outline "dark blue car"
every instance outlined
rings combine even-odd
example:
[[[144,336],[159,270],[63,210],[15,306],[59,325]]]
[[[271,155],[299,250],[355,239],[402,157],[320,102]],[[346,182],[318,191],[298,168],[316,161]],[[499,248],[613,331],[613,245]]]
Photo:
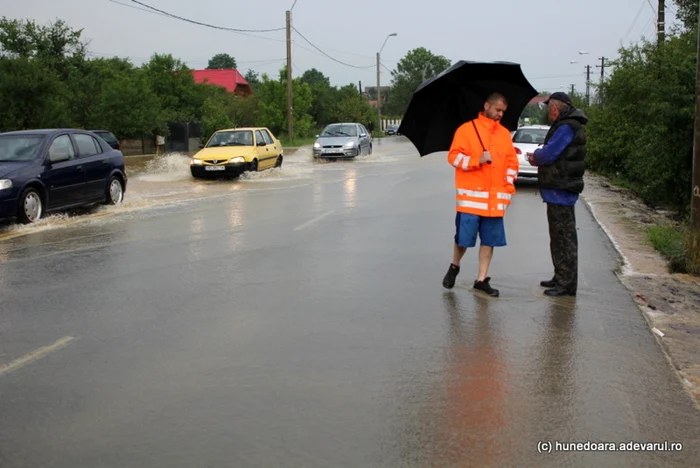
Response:
[[[103,139],[88,131],[71,129],[52,129],[48,130],[34,130],[0,133],[0,218],[16,217],[23,223],[35,222],[48,212],[97,203],[117,204],[123,201],[127,180],[123,154],[113,148]]]

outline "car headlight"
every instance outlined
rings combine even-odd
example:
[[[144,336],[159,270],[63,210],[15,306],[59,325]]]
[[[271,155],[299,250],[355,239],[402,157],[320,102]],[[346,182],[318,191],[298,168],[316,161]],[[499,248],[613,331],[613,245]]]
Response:
[[[202,160],[193,158],[191,161],[191,165],[203,165],[203,161]]]
[[[321,144],[319,142],[315,142],[313,145],[314,150],[315,149],[319,149],[321,148]]]
[[[0,190],[11,189],[13,185],[11,180],[7,179],[0,179]]]
[[[235,157],[231,159],[230,158],[229,163],[241,163],[245,162],[245,158],[243,157]]]
[[[354,141],[350,141],[344,144],[345,149],[346,148],[351,148],[355,146],[355,142]]]

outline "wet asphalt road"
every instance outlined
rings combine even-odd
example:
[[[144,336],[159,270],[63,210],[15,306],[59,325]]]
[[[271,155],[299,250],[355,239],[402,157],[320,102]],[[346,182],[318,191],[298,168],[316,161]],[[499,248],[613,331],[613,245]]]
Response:
[[[457,288],[447,293],[440,283],[450,261],[454,221],[453,173],[441,154],[419,159],[408,144],[398,139],[382,142],[368,161],[315,165],[302,154],[288,157],[282,170],[267,176],[228,182],[193,182],[186,176],[167,179],[174,173],[132,175],[125,208],[92,212],[35,228],[3,227],[0,231],[0,451],[1,467],[182,467],[203,466],[268,467],[601,466],[699,466],[700,414],[682,389],[638,309],[612,273],[618,262],[615,251],[583,205],[577,206],[581,258],[579,296],[556,300],[544,297],[538,281],[551,276],[545,210],[531,184],[522,184],[506,217],[508,247],[497,249],[490,273],[501,298],[484,298],[470,290],[476,271],[476,251],[467,251]],[[537,452],[539,442],[681,442],[682,452]]]

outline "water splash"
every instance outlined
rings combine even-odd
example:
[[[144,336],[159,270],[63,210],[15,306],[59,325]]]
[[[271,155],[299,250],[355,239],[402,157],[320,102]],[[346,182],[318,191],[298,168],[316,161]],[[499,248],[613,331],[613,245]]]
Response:
[[[157,157],[147,162],[144,169],[144,172],[133,177],[139,180],[151,182],[168,182],[181,180],[185,180],[191,178],[190,169],[189,167],[191,158],[186,154],[182,153],[172,153]]]

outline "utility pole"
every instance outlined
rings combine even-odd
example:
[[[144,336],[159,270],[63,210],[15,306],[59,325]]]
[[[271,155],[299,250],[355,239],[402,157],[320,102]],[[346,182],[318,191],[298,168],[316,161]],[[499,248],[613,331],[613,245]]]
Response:
[[[658,19],[657,23],[658,43],[659,45],[663,43],[665,39],[665,0],[658,0]]]
[[[592,66],[588,65],[584,68],[586,68],[586,105],[590,107],[590,83],[591,67]]]
[[[602,57],[600,59],[601,61],[601,65],[596,65],[597,68],[601,68],[601,86],[604,80],[604,75],[605,63],[606,57]]]
[[[359,81],[358,86],[358,90],[361,95],[362,95],[362,83],[363,82]]]
[[[570,96],[573,100],[573,98],[575,94],[575,85],[573,84],[571,84],[571,96]]]
[[[380,53],[378,52],[376,56],[377,78],[377,113],[378,119],[377,128],[378,132],[381,132],[381,102],[380,79]]]
[[[291,144],[293,140],[293,98],[292,65],[291,42],[291,11],[286,11],[286,32],[287,54],[287,94],[288,116],[288,138]]]
[[[694,140],[692,174],[691,214],[691,234],[692,238],[691,245],[691,258],[700,262],[700,60],[698,60],[696,67],[696,103],[695,107]],[[699,34],[697,49],[700,54],[700,36]],[[700,21],[700,6],[698,16]]]

